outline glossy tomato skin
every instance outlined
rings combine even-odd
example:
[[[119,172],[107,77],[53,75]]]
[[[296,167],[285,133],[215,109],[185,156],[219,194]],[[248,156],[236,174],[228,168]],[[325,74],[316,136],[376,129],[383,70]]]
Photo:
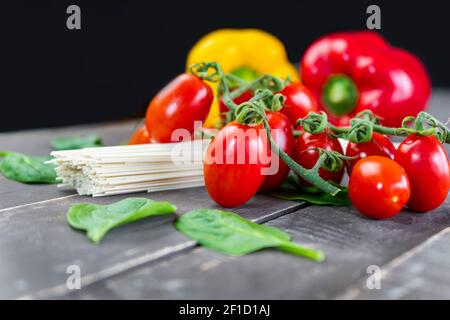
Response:
[[[286,115],[293,126],[297,126],[297,121],[299,118],[303,118],[310,112],[318,112],[318,106],[317,102],[315,98],[306,87],[298,83],[292,82],[286,85],[284,89],[280,92],[285,98],[285,104],[281,111],[284,115]]]
[[[349,125],[345,121],[350,119],[359,112],[368,109],[382,118],[382,124],[391,127],[400,127],[405,116],[414,115],[424,110],[430,97],[431,89],[430,80],[426,70],[417,57],[404,50],[390,46],[384,38],[378,33],[370,31],[361,32],[346,32],[327,35],[317,40],[306,50],[301,62],[301,69],[302,81],[319,101],[319,108],[325,110],[322,100],[323,89],[330,76],[340,74],[348,76],[357,86],[359,94],[356,104],[355,109],[344,118],[332,116],[328,119],[333,123],[340,125]]]
[[[201,79],[191,74],[181,74],[174,79],[153,98],[148,107],[146,117],[146,126],[149,133],[151,142],[158,142],[163,143],[172,142],[172,133],[177,129],[185,129],[192,134],[194,133],[194,121],[205,121],[214,97],[211,87]]]
[[[349,182],[349,194],[352,204],[364,215],[373,219],[387,219],[399,213],[410,197],[411,191],[408,177],[404,169],[396,162],[388,158],[380,156],[369,156],[357,162],[352,171]]]
[[[364,143],[358,143],[349,142],[346,148],[345,156],[354,157],[358,157],[357,159],[351,160],[346,161],[347,170],[350,174],[353,167],[359,160],[368,156],[383,156],[393,160],[395,155],[396,149],[395,147],[388,137],[379,133],[374,132],[372,137],[372,141]]]
[[[270,160],[270,146],[268,142],[267,137],[262,125],[252,126],[252,127],[240,124],[236,121],[232,121],[221,129],[212,140],[207,149],[204,159],[204,174],[206,189],[213,200],[222,207],[236,207],[241,205],[248,201],[259,189],[263,183],[266,176],[262,175],[262,170],[268,167]]]
[[[247,90],[238,97],[232,100],[238,105],[251,99],[253,96],[252,92],[249,90]],[[220,105],[220,111],[222,119],[224,119],[223,114],[224,113],[229,111],[229,109],[225,104],[223,101],[222,97],[220,100],[219,107]]]
[[[128,143],[129,145],[144,144],[150,143],[150,138],[147,129],[145,125],[143,125],[136,130],[130,139]]]
[[[286,116],[279,112],[265,112],[271,129],[271,133],[272,137],[279,147],[290,156],[292,156],[294,145],[294,138],[291,124]],[[276,174],[266,176],[265,180],[260,190],[263,191],[270,191],[280,186],[284,181],[289,173],[290,169],[275,153],[271,153],[271,163],[275,166],[278,162],[278,170]]]
[[[338,139],[331,138],[325,132],[317,135],[306,132],[302,132],[301,136],[296,139],[293,155],[293,159],[304,168],[309,169],[315,165],[319,158],[319,151],[309,149],[321,148],[330,151],[336,151],[343,154],[342,148]],[[345,170],[344,166],[341,170],[334,172],[329,171],[322,168],[319,169],[319,175],[325,180],[330,180],[340,184]],[[311,184],[303,179],[299,178],[300,183],[306,186],[311,186]],[[299,127],[298,130],[302,131]]]
[[[427,212],[440,206],[446,199],[450,186],[450,171],[448,155],[440,142],[434,136],[426,136],[410,135],[400,144],[395,155],[395,161],[399,163],[405,170],[411,182],[411,196],[407,204],[410,209],[417,212]]]

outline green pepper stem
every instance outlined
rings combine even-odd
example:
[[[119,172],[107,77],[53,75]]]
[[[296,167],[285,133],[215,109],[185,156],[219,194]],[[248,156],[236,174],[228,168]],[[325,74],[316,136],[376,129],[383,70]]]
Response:
[[[357,86],[351,78],[342,74],[337,75],[333,75],[329,77],[324,86],[322,96],[322,100],[324,105],[330,113],[337,115],[342,115],[350,113],[355,107],[358,99],[359,94]]]

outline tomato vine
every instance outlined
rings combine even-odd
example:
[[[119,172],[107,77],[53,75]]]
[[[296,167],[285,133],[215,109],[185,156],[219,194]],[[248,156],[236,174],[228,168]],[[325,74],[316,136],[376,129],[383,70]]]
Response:
[[[265,130],[272,149],[295,173],[321,190],[332,195],[336,195],[342,190],[342,186],[337,186],[321,178],[318,173],[319,169],[323,167],[329,170],[339,170],[349,158],[337,152],[332,152],[325,150],[320,150],[320,157],[314,166],[310,169],[306,169],[296,162],[276,144],[271,135],[266,111],[276,111],[283,107],[284,101],[284,96],[278,92],[284,89],[287,82],[271,75],[264,75],[250,82],[246,82],[238,79],[234,75],[225,74],[218,63],[212,62],[203,62],[191,66],[190,72],[206,81],[219,82],[220,90],[224,104],[230,109],[231,117],[227,119],[235,119],[241,124],[252,126],[253,125],[263,124]],[[313,134],[326,133],[335,138],[341,138],[354,143],[362,143],[371,141],[374,131],[383,134],[403,137],[412,134],[427,136],[434,136],[443,143],[450,143],[450,132],[446,125],[425,112],[420,112],[417,117],[409,116],[404,119],[401,127],[397,128],[386,127],[382,126],[375,115],[370,110],[364,110],[353,118],[350,123],[350,127],[339,127],[330,123],[325,112],[317,113],[312,111],[304,118],[296,120],[304,131]],[[254,95],[250,100],[238,105],[233,100],[248,90],[254,91]],[[239,85],[231,92],[228,83],[231,79]],[[296,130],[296,135],[301,134]]]

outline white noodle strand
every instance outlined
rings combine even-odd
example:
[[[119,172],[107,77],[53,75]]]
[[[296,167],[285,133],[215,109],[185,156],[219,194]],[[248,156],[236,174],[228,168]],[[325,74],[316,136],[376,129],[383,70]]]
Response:
[[[161,144],[152,144],[91,148],[87,148],[79,150],[55,151],[50,154],[55,158],[48,162],[54,163],[60,183],[57,187],[74,189],[81,195],[91,195],[95,197],[138,192],[152,192],[204,186],[202,158],[209,140],[195,140],[195,141]]]

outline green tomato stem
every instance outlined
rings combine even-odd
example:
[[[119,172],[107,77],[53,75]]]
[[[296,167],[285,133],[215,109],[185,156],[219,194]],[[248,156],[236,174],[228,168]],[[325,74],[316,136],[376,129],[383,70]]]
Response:
[[[351,127],[338,127],[328,122],[326,113],[317,113],[311,112],[304,118],[298,120],[297,123],[307,132],[314,134],[318,134],[326,132],[331,136],[335,138],[341,138],[356,143],[360,143],[367,142],[372,140],[373,132],[376,132],[385,135],[405,137],[414,134],[426,136],[434,136],[442,143],[450,143],[450,131],[445,124],[435,118],[431,115],[425,112],[421,112],[415,117],[411,116],[404,118],[401,127],[397,128],[389,127],[385,127],[379,124],[375,116],[370,111],[366,110],[354,117],[350,123]]]
[[[244,80],[233,74],[225,74],[226,79],[228,83],[236,83],[238,84],[234,86],[236,87],[240,87],[238,86],[246,85],[249,81]]]
[[[261,76],[254,80],[250,82],[246,82],[241,85],[236,89],[230,93],[229,85],[225,78],[231,76],[228,74],[221,78],[220,83],[223,89],[223,93],[222,98],[224,103],[231,111],[235,111],[238,106],[233,100],[242,95],[244,92],[249,90],[254,91],[259,87],[264,86],[264,82],[269,81],[276,78],[269,75],[265,75]],[[279,79],[277,84],[276,82],[274,89],[279,89],[274,91],[280,91],[284,88],[284,84],[280,84],[281,82]]]
[[[231,92],[229,88],[228,83],[225,78],[225,77],[229,77],[231,75],[227,75],[221,79],[220,82],[223,89],[223,93],[222,98],[224,103],[231,111],[235,111],[238,106],[233,100],[237,98],[242,95],[245,91],[250,90],[258,83],[260,82],[262,77],[259,78],[253,81],[248,83],[244,81],[237,89]]]
[[[300,137],[302,134],[302,132],[298,130],[293,130],[293,133],[294,137]]]
[[[427,136],[435,135],[437,130],[433,128],[428,129],[419,131],[414,129],[385,127],[380,125],[373,124],[373,132],[376,132],[385,135],[393,136],[406,137],[412,134],[417,134]],[[346,136],[351,130],[351,128],[345,127],[337,127],[333,125],[329,124],[329,129],[340,138],[346,140],[350,139]],[[445,137],[444,143],[450,143],[450,134]]]
[[[317,187],[323,191],[330,194],[334,196],[341,191],[340,189],[325,180],[320,177],[318,173],[318,169],[325,160],[326,155],[322,155],[319,160],[315,167],[311,169],[306,169],[293,160],[291,157],[282,150],[279,147],[273,139],[270,132],[270,126],[264,111],[263,110],[261,115],[263,119],[262,121],[269,141],[273,152],[277,154],[281,160],[285,162],[295,173],[304,179]],[[317,164],[319,166],[316,168]]]

